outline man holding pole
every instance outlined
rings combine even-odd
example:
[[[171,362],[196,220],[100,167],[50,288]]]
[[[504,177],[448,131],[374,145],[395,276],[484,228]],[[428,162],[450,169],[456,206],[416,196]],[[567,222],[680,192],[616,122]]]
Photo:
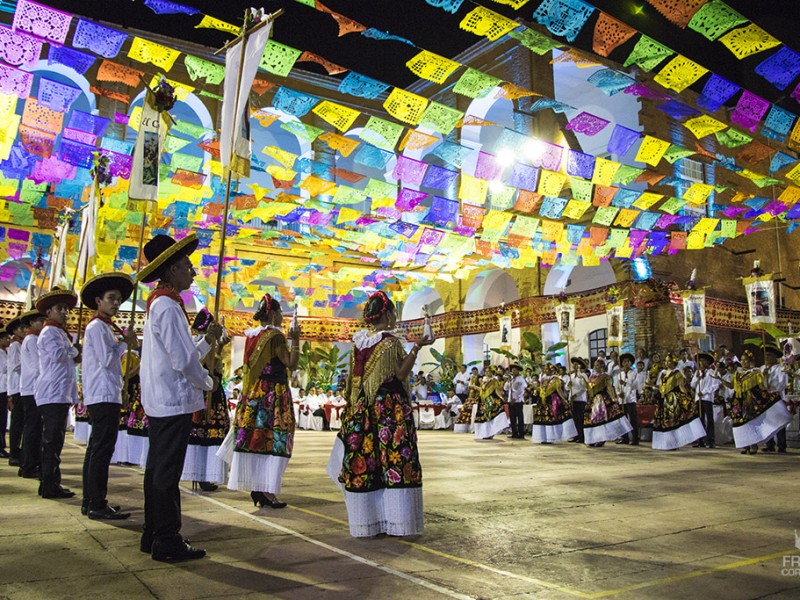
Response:
[[[7,389],[8,407],[11,411],[11,417],[9,431],[9,454],[8,465],[17,467],[21,466],[21,451],[24,423],[24,411],[19,394],[20,389],[21,355],[21,343],[24,337],[25,328],[21,314],[7,322],[6,330],[11,336],[7,352]]]
[[[37,341],[46,319],[45,315],[36,310],[32,310],[23,314],[21,318],[23,323],[27,328],[21,347],[20,366],[19,401],[22,406],[24,418],[20,475],[24,478],[35,479],[40,479],[42,431],[42,421],[34,399],[36,382],[38,378],[40,362]]]
[[[82,514],[88,514],[89,519],[122,520],[131,516],[109,505],[107,499],[109,466],[115,448],[119,426],[123,384],[122,359],[128,349],[135,349],[137,345],[135,330],[122,331],[112,320],[119,310],[121,304],[130,297],[134,286],[131,277],[123,273],[109,273],[96,276],[85,283],[81,291],[81,298],[84,305],[97,311],[85,329],[82,367],[83,401],[87,407],[92,428],[85,455],[83,470],[83,493]]]
[[[140,550],[151,553],[153,560],[170,561],[197,559],[205,556],[205,550],[192,548],[181,535],[181,505],[179,484],[192,425],[192,413],[205,408],[204,392],[211,391],[220,382],[215,382],[201,363],[211,344],[219,339],[222,328],[216,323],[210,324],[205,337],[196,344],[191,335],[189,322],[180,293],[189,289],[196,275],[189,256],[198,246],[197,235],[191,234],[178,242],[166,235],[157,235],[144,246],[143,252],[148,264],[138,272],[137,279],[146,283],[158,281],[158,286],[147,302],[140,371],[142,403],[149,420],[150,447],[144,480],[145,521]]]

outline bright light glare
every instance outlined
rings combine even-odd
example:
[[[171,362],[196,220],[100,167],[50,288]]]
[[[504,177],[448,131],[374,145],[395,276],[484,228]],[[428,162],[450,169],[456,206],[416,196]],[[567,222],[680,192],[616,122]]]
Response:
[[[489,184],[489,190],[493,193],[498,193],[502,191],[503,190],[505,186],[504,185],[501,181],[497,180],[492,180]]]
[[[506,167],[513,164],[517,161],[517,155],[513,151],[505,149],[506,150],[500,150],[496,155],[495,159],[497,164]]]
[[[526,157],[530,160],[534,160],[539,158],[544,152],[545,148],[543,142],[539,140],[531,140],[526,143],[524,149]]]

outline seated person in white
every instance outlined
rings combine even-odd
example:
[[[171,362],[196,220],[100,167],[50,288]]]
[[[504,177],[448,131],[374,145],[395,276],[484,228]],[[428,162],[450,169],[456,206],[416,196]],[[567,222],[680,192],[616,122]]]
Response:
[[[414,386],[413,391],[414,401],[420,403],[427,402],[428,392],[428,387],[424,377],[418,376]]]
[[[455,393],[452,389],[446,392],[441,402],[448,407],[451,417],[457,418],[461,411],[462,405],[462,401]]]
[[[330,430],[329,423],[323,407],[326,402],[326,398],[323,392],[322,388],[318,387],[314,390],[315,394],[309,396],[306,404],[309,416],[314,417],[318,417],[322,419],[323,427],[322,425],[323,430]],[[311,418],[308,422],[312,422]]]

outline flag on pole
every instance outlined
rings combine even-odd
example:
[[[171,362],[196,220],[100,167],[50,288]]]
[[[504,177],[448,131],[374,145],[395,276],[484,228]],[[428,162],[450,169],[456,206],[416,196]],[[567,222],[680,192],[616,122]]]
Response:
[[[167,111],[159,111],[156,106],[155,95],[148,87],[145,95],[137,138],[134,150],[129,189],[129,198],[139,200],[158,201],[158,190],[159,168],[161,150],[169,130],[170,118]]]
[[[96,243],[97,205],[97,194],[98,186],[96,180],[90,187],[88,203],[82,214],[81,237],[82,242],[78,259],[78,273],[80,277],[81,284],[86,281],[91,264],[91,259],[95,257],[96,253]]]
[[[226,50],[226,55],[224,89],[222,111],[220,145],[222,166],[244,177],[249,176],[251,153],[249,123],[249,94],[267,42],[271,35],[273,23],[271,19],[249,35],[242,36]],[[242,49],[243,39],[246,43],[243,54]]]
[[[56,287],[67,287],[65,270],[66,245],[69,226],[69,219],[64,219],[57,229],[56,235],[58,242],[55,258],[51,257],[49,284],[48,289],[52,290]]]

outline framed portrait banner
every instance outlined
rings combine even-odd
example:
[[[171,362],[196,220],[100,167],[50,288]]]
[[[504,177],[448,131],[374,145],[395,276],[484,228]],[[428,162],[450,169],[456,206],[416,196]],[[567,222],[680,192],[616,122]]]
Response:
[[[624,339],[624,302],[620,302],[608,306],[606,311],[607,321],[607,340],[606,345],[609,347],[617,347],[622,346]]]
[[[696,339],[705,337],[706,333],[705,300],[705,291],[687,290],[682,293],[684,321],[684,339]]]
[[[561,341],[574,341],[575,335],[575,305],[572,303],[563,303],[556,305],[555,310],[556,321],[558,326],[559,337]]]
[[[776,310],[775,288],[771,273],[760,277],[752,277],[744,278],[743,281],[745,287],[749,310],[749,318],[751,326],[756,326],[764,324],[776,324],[777,319]]]
[[[500,347],[511,347],[511,340],[512,320],[511,316],[501,316],[499,319]]]

